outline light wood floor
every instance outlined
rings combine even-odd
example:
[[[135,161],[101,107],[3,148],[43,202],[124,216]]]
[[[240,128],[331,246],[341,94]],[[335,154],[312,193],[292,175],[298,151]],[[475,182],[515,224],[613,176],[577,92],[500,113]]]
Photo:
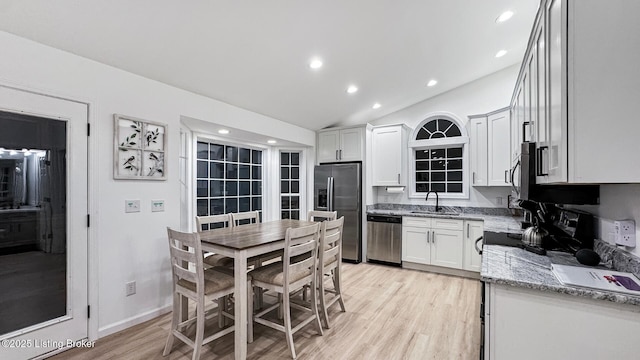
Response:
[[[480,283],[476,280],[363,263],[355,265],[343,264],[343,288],[347,313],[341,313],[337,304],[329,311],[333,328],[324,331],[324,336],[318,336],[312,323],[293,336],[299,360],[332,359],[366,360],[375,359],[477,359],[479,355],[480,327],[479,313],[480,295]],[[162,357],[162,352],[170,323],[170,316],[166,315],[98,340],[94,349],[73,349],[55,356],[51,359],[93,360],[114,359],[191,359],[192,353],[188,347],[177,340],[170,356]],[[255,325],[255,342],[248,345],[248,359],[291,359],[283,334],[260,325]],[[233,333],[204,346],[201,359],[233,359]]]

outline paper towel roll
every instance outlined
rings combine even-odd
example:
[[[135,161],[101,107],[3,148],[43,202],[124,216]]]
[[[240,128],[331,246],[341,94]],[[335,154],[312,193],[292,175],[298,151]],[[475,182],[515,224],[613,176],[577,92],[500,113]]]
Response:
[[[387,187],[385,188],[387,193],[403,193],[404,191],[404,187]]]

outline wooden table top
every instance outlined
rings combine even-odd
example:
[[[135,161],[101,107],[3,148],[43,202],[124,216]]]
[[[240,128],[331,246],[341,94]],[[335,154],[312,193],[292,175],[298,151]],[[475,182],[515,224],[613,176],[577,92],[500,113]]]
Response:
[[[274,242],[284,240],[287,228],[296,228],[315,224],[312,222],[297,220],[286,219],[253,224],[240,225],[235,227],[221,228],[200,232],[201,241],[212,244],[226,247],[237,250],[241,250]]]

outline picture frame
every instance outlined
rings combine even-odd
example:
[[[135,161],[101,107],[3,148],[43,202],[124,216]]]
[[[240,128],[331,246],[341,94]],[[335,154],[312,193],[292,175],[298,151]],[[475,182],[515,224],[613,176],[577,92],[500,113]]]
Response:
[[[119,114],[114,114],[114,170],[113,177],[117,180],[167,180],[167,166],[165,157],[167,146],[167,125],[162,123],[154,122]]]

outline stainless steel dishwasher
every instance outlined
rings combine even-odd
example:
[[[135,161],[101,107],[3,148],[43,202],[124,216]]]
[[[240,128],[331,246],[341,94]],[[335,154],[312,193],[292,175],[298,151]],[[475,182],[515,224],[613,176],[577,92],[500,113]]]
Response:
[[[402,247],[402,217],[393,215],[367,215],[367,261],[372,262],[377,262],[396,265],[401,265]]]

